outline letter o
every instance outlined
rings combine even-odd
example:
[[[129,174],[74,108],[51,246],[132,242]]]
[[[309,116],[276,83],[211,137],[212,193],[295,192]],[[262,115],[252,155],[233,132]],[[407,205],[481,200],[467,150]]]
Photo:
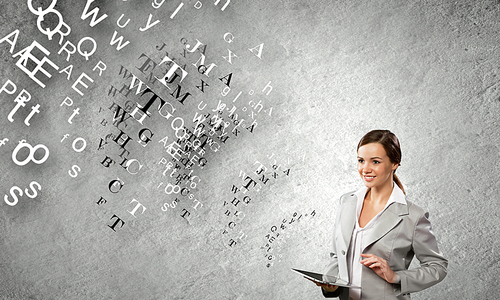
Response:
[[[26,142],[25,140],[21,140],[14,150],[12,154],[12,158],[13,162],[20,166],[24,166],[25,165],[30,161],[32,161],[37,164],[41,164],[43,163],[48,159],[49,155],[49,150],[45,145],[41,144],[39,144],[34,147]],[[17,155],[21,148],[25,148],[24,147],[28,148],[30,153],[28,155],[22,162],[17,159]],[[44,150],[44,154],[43,158],[39,159],[39,160],[34,157],[35,154],[38,149],[40,149]]]
[[[28,0],[27,3],[29,10],[34,14],[38,16],[48,14],[45,12],[49,10],[53,10],[53,9],[57,3],[57,0],[53,0],[49,6],[49,7],[43,10],[41,7],[37,7],[37,10],[34,9],[33,5],[32,0]]]
[[[47,35],[48,39],[51,40],[54,34],[58,33],[63,25],[64,24],[67,26],[64,22],[61,13],[56,10],[51,9],[50,11],[42,15],[39,15],[37,19],[37,26],[40,32],[43,34]],[[49,27],[43,28],[42,25],[42,21],[44,20],[44,16],[49,13],[54,13],[58,18],[58,22],[56,27],[52,30],[51,31]]]
[[[73,141],[72,146],[73,150],[79,153],[80,152],[81,152],[85,149],[87,145],[86,140],[80,137],[77,138]],[[76,145],[78,141],[82,141],[83,144],[82,147],[81,147],[77,149],[76,146]]]
[[[170,183],[168,183],[164,190],[166,194],[170,194],[174,193],[177,194],[179,193],[181,189],[179,185],[173,185]]]

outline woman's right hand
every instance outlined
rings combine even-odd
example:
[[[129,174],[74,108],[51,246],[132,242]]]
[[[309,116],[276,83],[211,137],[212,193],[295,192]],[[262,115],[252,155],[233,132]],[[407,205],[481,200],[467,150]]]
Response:
[[[333,292],[337,290],[338,286],[322,283],[317,282],[306,277],[303,277],[313,282],[318,286],[321,286],[325,291],[329,292]]]
[[[327,284],[317,283],[317,285],[322,287],[325,291],[329,292],[333,292],[337,290],[338,286]]]

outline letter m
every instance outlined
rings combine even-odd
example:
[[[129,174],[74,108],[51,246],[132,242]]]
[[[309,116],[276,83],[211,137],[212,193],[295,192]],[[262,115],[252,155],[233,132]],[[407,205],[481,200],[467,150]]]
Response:
[[[96,7],[89,12],[90,4],[94,2],[96,0],[87,0],[84,10],[82,13],[81,18],[83,20],[87,19],[90,16],[92,16],[90,23],[90,26],[93,27],[99,23],[103,20],[109,15],[105,14],[104,14],[96,20],[97,16],[99,12],[99,8],[97,7]]]
[[[178,83],[177,87],[170,95],[176,99],[176,100],[182,104],[183,104],[187,97],[191,95],[189,92],[187,92],[181,95],[181,87]],[[180,101],[179,98],[182,97],[182,98]]]

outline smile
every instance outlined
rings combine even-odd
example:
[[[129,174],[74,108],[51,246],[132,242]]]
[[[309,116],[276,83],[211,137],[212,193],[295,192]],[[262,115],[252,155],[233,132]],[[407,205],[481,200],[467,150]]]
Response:
[[[371,181],[377,176],[367,176],[365,175],[363,176],[366,181]]]

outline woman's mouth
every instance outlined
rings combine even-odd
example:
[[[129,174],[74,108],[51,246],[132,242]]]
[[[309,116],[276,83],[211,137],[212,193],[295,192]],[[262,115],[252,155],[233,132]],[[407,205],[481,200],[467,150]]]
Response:
[[[363,176],[365,181],[369,182],[374,180],[375,176],[371,176],[365,175]]]

